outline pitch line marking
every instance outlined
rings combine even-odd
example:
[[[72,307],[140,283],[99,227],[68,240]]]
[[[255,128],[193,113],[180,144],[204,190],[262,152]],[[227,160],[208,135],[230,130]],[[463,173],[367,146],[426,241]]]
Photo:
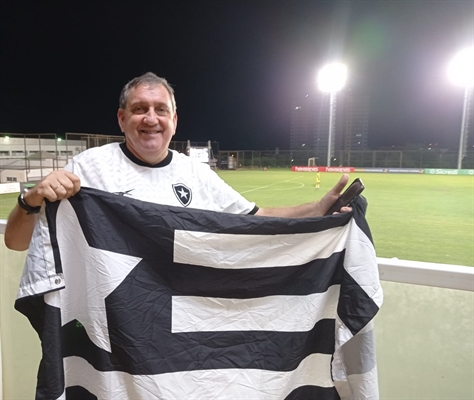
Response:
[[[242,194],[259,190],[267,188],[283,183],[293,181],[297,179],[299,179],[299,177],[293,179],[281,181],[276,183],[252,189],[241,192],[239,193]],[[281,190],[283,189],[278,189]],[[304,184],[303,185],[304,187]]]
[[[300,182],[295,182],[295,184],[300,185],[295,188],[295,187],[284,188],[280,189],[275,189],[273,190],[278,191],[291,190],[301,188],[305,186],[305,184]],[[288,180],[287,182],[289,182]]]

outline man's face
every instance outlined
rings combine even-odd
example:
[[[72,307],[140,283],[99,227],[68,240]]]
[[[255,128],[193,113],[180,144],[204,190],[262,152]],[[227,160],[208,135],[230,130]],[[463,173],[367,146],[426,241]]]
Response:
[[[149,164],[155,164],[163,160],[167,155],[169,144],[175,132],[177,124],[177,115],[172,108],[171,96],[163,85],[154,86],[144,85],[140,85],[131,89],[127,101],[125,109],[118,109],[118,122],[125,135],[127,148],[139,159]]]

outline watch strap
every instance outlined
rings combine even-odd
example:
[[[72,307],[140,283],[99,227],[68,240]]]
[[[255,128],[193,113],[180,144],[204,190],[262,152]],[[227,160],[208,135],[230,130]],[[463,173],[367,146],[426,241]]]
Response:
[[[35,214],[39,213],[41,209],[41,206],[39,206],[33,207],[27,204],[24,199],[24,193],[20,193],[20,194],[18,197],[18,203],[20,207],[26,211],[28,215]]]

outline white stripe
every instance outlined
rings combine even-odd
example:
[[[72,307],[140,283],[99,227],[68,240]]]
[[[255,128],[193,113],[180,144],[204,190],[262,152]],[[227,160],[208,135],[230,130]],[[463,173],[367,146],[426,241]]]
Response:
[[[340,289],[340,285],[334,285],[324,293],[318,293],[305,296],[270,296],[261,298],[241,299],[209,298],[205,297],[177,296],[172,296],[172,332],[221,331],[270,331],[301,332],[311,330],[318,321],[325,318],[335,318]]]
[[[348,225],[349,229],[344,262],[344,267],[349,274],[376,304],[381,307],[383,300],[383,294],[380,282],[375,251],[373,244],[363,231],[362,231],[353,218]]]
[[[317,258],[327,258],[335,252],[339,252],[344,249],[348,232],[348,226],[334,228],[319,232],[295,234],[265,235],[226,234],[175,230],[174,253],[174,261],[180,263],[226,269],[245,269],[249,268],[291,266],[302,265]]]
[[[211,399],[227,400],[248,399],[278,400],[283,399],[296,388],[306,385],[311,385],[325,387],[334,387],[330,374],[331,355],[321,354],[313,354],[304,359],[296,370],[287,372],[272,371],[253,369],[231,369],[187,371],[154,375],[132,375],[119,371],[103,372],[95,370],[88,362],[79,357],[66,357],[64,361],[66,387],[77,386],[82,386],[100,399],[128,400],[133,399],[161,400],[184,399],[189,400],[196,399],[200,400]]]

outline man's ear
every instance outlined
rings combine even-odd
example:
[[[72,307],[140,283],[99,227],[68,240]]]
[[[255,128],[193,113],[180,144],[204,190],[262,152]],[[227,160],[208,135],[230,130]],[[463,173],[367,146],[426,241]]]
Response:
[[[119,108],[117,114],[118,123],[122,132],[124,132],[123,123],[123,122],[125,115],[125,110],[124,110],[121,108]]]
[[[173,117],[174,127],[173,137],[175,135],[177,127],[178,117],[178,116],[176,111]]]

